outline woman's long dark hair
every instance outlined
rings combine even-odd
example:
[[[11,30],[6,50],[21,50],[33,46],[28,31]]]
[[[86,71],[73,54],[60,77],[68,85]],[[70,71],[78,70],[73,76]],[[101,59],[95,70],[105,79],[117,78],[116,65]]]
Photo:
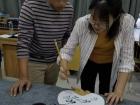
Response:
[[[91,5],[90,3],[89,9],[91,13],[94,11],[96,11],[98,16],[100,17],[98,18],[102,21],[104,21],[108,24],[106,25],[109,26],[109,14],[110,15],[113,17],[113,21],[114,20],[112,25],[110,26],[112,27],[109,27],[108,32],[109,39],[110,38],[112,38],[116,36],[117,34],[118,36],[120,24],[120,20],[122,13],[124,13],[123,9],[122,8],[122,0],[92,0]],[[89,26],[90,27],[91,27],[90,23]]]

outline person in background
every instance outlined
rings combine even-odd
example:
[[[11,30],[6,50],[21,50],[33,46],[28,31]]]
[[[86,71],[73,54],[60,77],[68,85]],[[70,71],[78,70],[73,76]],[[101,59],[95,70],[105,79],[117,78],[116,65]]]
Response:
[[[69,1],[67,0],[25,0],[22,7],[20,14],[19,21],[19,33],[17,45],[18,67],[19,65],[19,78],[10,88],[10,95],[15,97],[18,93],[22,93],[24,88],[28,91],[31,87],[31,81],[38,82],[43,79],[45,84],[54,85],[56,84],[58,77],[59,72],[59,68],[56,62],[57,56],[58,56],[54,41],[55,39],[58,43],[59,47],[63,47],[61,43],[65,41],[66,40],[62,38],[65,36],[69,37],[70,33],[72,29],[73,13],[73,8]]]
[[[0,52],[0,80],[2,79],[2,75],[1,64],[2,60],[1,49]]]
[[[78,19],[76,22],[72,32],[66,44],[60,51],[60,55],[58,58],[58,64],[60,64],[60,74],[59,72],[60,77],[64,80],[68,78],[69,72],[68,64],[71,59],[74,52],[75,47],[78,45],[80,46],[80,68],[78,77],[78,81],[81,80],[81,87],[83,90],[87,90],[91,92],[94,92],[96,76],[99,74],[99,93],[104,95],[107,96],[106,102],[110,105],[115,105],[120,101],[122,100],[124,91],[129,75],[134,69],[134,60],[133,56],[134,48],[134,33],[133,35],[134,28],[134,24],[135,22],[133,17],[129,14],[123,12],[122,5],[122,1],[120,0],[92,0],[92,1],[89,7],[90,12],[91,13]],[[60,58],[61,55],[61,60]]]
[[[0,70],[1,68],[1,64],[2,58],[1,49],[0,51]]]

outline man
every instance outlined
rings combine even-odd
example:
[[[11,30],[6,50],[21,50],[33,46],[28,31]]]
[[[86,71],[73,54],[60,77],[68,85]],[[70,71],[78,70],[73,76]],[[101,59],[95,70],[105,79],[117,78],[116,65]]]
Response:
[[[27,90],[29,90],[31,86],[31,81],[30,79],[34,80],[34,81],[42,77],[42,72],[44,75],[44,83],[46,84],[55,85],[57,81],[59,71],[59,67],[56,63],[56,59],[58,55],[57,52],[54,42],[55,39],[58,43],[59,47],[62,47],[63,37],[69,36],[72,27],[73,9],[68,0],[26,0],[23,5],[21,11],[19,19],[19,33],[17,50],[19,69],[19,80],[14,83],[11,87],[10,92],[11,96],[15,96],[19,93],[22,93],[24,87]],[[30,68],[33,70],[37,69],[36,74],[32,74],[36,78],[31,78],[31,76],[29,72],[28,74],[28,68],[30,72]],[[34,68],[32,68],[33,63],[34,64]],[[29,62],[29,60],[31,61],[33,62]]]

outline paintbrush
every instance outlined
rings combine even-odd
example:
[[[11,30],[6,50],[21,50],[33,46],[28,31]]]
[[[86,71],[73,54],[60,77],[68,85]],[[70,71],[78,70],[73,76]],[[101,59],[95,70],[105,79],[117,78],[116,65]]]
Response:
[[[61,61],[62,59],[62,58],[60,54],[60,50],[57,43],[56,38],[54,41],[56,49],[57,49],[57,52],[60,57]],[[73,89],[72,85],[70,83],[69,79],[67,77],[67,82],[71,88],[72,89]]]
[[[73,90],[75,90],[73,91],[80,95],[85,95],[91,93],[89,91],[85,91],[79,88],[76,88],[72,86],[68,78],[67,77],[67,82],[71,88]],[[56,40],[54,40],[55,46],[57,50],[57,52],[60,57],[61,60],[62,58],[60,54],[60,49],[59,48]]]

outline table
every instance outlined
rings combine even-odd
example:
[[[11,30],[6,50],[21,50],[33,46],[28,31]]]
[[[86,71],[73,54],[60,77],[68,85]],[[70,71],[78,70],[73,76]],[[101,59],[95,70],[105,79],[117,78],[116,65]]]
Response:
[[[4,61],[4,70],[2,70],[2,77],[6,79],[7,78],[8,80],[8,77],[16,77],[17,79],[18,75],[17,64],[17,59],[15,59],[16,57],[16,46],[15,48],[16,43],[16,39],[14,38],[0,38],[0,50],[2,50]],[[7,29],[0,29],[0,35],[12,33],[17,33],[18,31],[19,30],[15,29],[11,32],[11,30]]]
[[[40,103],[45,103],[47,105],[58,105],[57,98],[57,97],[59,93],[60,92],[64,90],[66,90],[66,89],[54,86],[45,85],[41,84],[33,84],[33,85],[30,91],[28,92],[24,92],[24,94],[16,96],[17,97],[13,97],[9,96],[8,91],[9,93],[9,87],[13,82],[2,80],[4,81],[0,81],[0,105],[33,105],[35,103],[42,102]],[[136,102],[128,100],[124,100],[123,102],[118,105],[140,105],[140,102]]]
[[[17,39],[15,38],[0,38],[0,44],[2,49],[4,61],[4,74],[3,72],[4,76],[2,77],[6,78],[7,77],[12,77],[17,78],[19,73],[18,72],[18,66],[16,65],[18,65],[17,61],[16,52]]]
[[[40,103],[45,103],[47,105],[58,105],[57,98],[58,93],[63,90],[65,89],[63,89],[58,87],[45,85],[41,84],[37,84],[32,86],[31,90],[28,92],[24,92],[24,94],[16,96],[17,97],[12,96],[14,97],[9,96],[9,86],[14,82],[6,81],[0,81],[0,105],[31,105],[35,103],[42,102]]]

